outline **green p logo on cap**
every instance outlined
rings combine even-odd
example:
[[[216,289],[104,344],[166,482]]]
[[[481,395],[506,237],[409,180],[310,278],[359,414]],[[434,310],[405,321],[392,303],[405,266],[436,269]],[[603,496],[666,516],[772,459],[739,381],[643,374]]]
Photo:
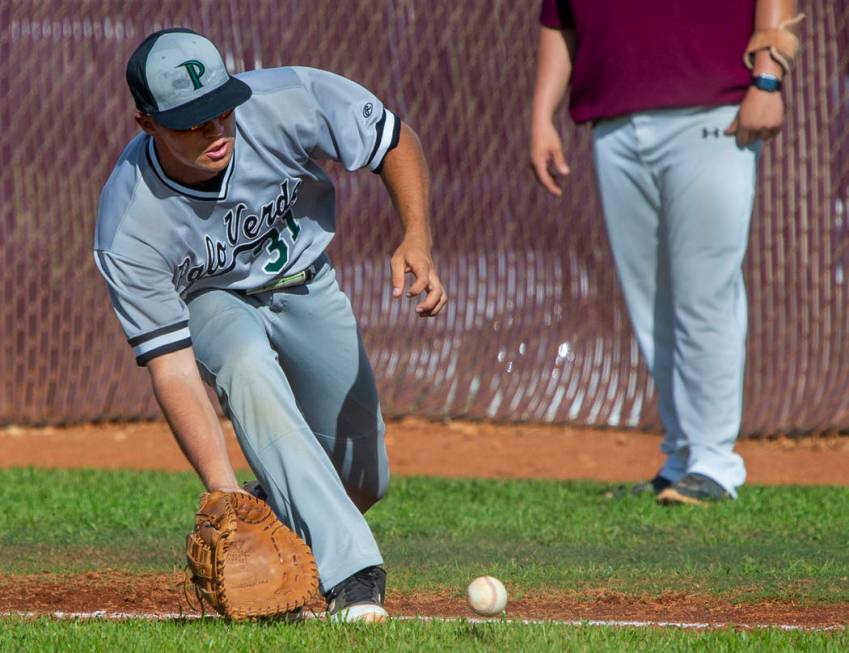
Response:
[[[177,68],[183,66],[186,70],[192,82],[194,89],[196,90],[200,89],[203,85],[201,82],[201,78],[204,74],[206,70],[202,62],[195,60],[189,60],[178,64]]]
[[[135,50],[127,65],[127,80],[139,111],[154,118],[158,123],[169,129],[184,130],[203,123],[236,107],[251,98],[251,89],[247,84],[230,75],[220,53],[213,43],[203,36],[185,28],[172,28],[152,33]]]

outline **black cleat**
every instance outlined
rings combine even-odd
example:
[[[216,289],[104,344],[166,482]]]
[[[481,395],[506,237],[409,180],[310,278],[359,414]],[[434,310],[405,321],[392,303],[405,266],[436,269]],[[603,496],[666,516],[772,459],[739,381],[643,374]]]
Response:
[[[665,489],[672,485],[672,481],[658,474],[654,478],[634,484],[630,486],[625,485],[609,491],[605,492],[604,496],[609,499],[621,499],[630,496],[638,497],[650,493],[655,496]]]
[[[386,573],[381,566],[372,566],[361,570],[338,584],[325,595],[327,602],[327,616],[331,621],[340,622],[364,622],[371,623],[384,621],[389,615],[384,608]]]
[[[711,503],[733,499],[731,494],[715,481],[709,477],[696,473],[689,473],[659,493],[657,499],[658,503],[665,505],[695,505],[704,506]]]
[[[650,492],[657,495],[667,488],[673,485],[672,481],[658,474],[650,480],[635,484],[631,487],[630,491],[632,495],[637,496]]]

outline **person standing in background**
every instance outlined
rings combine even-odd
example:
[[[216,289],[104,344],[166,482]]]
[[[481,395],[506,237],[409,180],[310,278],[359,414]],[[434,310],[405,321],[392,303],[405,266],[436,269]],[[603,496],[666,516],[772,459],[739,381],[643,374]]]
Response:
[[[537,74],[532,110],[530,165],[539,183],[556,197],[563,193],[554,176],[571,172],[552,117],[569,87],[569,111],[576,124],[591,123],[594,165],[613,257],[633,327],[657,389],[665,436],[662,447],[667,459],[652,480],[634,486],[634,492],[653,491],[662,504],[698,504],[735,498],[746,477],[744,462],[734,449],[741,422],[747,322],[747,304],[742,270],[755,191],[757,161],[762,144],[780,131],[785,111],[781,88],[798,51],[796,0],[719,0],[709,3],[684,3],[674,0],[543,0]]]

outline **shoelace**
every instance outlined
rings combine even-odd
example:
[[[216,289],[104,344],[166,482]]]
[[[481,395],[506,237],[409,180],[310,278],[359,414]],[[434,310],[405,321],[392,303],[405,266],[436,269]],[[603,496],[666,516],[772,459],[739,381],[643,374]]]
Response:
[[[375,594],[379,594],[379,590],[377,584],[377,579],[379,571],[372,569],[373,570],[363,571],[356,574],[344,582],[340,588],[332,595],[331,599],[337,598],[341,595],[344,596],[345,604],[350,605],[361,602],[372,601],[376,599]]]

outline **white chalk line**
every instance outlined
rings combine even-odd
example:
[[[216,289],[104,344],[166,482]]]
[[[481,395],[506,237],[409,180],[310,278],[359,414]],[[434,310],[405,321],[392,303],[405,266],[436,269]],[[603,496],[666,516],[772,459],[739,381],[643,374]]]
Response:
[[[707,630],[731,628],[746,630],[776,629],[786,631],[823,632],[844,630],[849,628],[849,624],[822,626],[809,626],[794,624],[772,624],[762,623],[750,624],[730,622],[690,622],[643,620],[563,620],[479,618],[414,616],[394,616],[392,620],[407,621],[440,622],[464,622],[478,624],[490,623],[495,624],[503,623],[529,625],[549,625],[636,628],[671,628],[689,630]],[[16,611],[0,612],[0,618],[11,617],[22,617],[26,618],[49,617],[60,620],[102,620],[119,621],[135,619],[157,621],[200,620],[202,615],[174,613],[133,613],[100,610],[87,612],[72,612],[58,611],[50,612]],[[323,615],[308,614],[305,619],[322,619]],[[217,615],[206,615],[206,618],[221,618]]]

